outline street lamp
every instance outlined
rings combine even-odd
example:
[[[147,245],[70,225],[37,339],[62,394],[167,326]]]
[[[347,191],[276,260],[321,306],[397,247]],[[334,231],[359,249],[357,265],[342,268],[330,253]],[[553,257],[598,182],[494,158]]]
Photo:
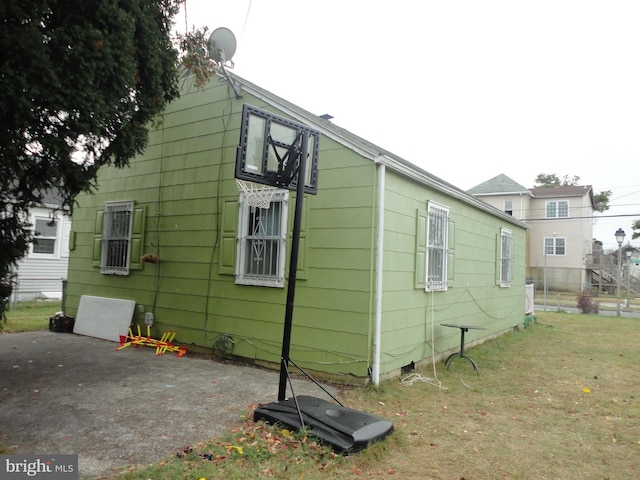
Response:
[[[625,237],[625,232],[621,228],[617,228],[619,229],[615,232],[615,237],[619,247],[618,250],[617,273],[617,316],[619,317],[621,316],[620,297],[620,286],[621,280],[620,276],[621,272],[621,247]]]
[[[632,252],[631,248],[628,248],[625,253],[626,253],[627,259],[627,291],[626,308],[630,307],[630,286],[631,282],[630,280],[631,274],[630,276],[631,271],[630,269]]]

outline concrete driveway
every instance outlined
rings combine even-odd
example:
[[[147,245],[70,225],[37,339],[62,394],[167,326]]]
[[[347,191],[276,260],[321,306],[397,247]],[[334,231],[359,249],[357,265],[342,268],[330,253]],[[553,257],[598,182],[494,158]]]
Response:
[[[117,352],[118,343],[74,334],[39,331],[35,332],[0,334],[0,444],[15,454],[78,454],[80,478],[87,479],[115,475],[129,465],[155,463],[178,452],[182,447],[213,438],[224,431],[248,411],[250,405],[277,400],[278,372],[243,365],[229,364],[196,356],[178,357],[172,353],[156,356],[154,349],[147,347],[127,347]],[[327,397],[318,387],[305,380],[294,380],[295,394],[309,394],[322,398]]]

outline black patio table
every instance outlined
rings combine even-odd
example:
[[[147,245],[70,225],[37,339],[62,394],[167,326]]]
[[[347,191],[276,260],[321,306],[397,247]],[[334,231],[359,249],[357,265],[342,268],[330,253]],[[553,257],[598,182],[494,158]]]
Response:
[[[466,355],[464,347],[465,343],[465,333],[469,330],[486,330],[486,327],[467,325],[444,323],[439,324],[442,326],[460,329],[461,335],[460,347],[460,351],[454,353],[449,356],[445,362],[445,365],[448,371],[449,370],[452,359],[456,357],[465,358],[470,361],[473,367],[477,374],[479,374],[479,370],[477,364],[473,359]]]

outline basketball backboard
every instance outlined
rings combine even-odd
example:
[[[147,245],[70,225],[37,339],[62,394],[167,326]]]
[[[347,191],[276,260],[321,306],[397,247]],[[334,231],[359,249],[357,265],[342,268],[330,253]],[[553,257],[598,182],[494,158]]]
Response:
[[[235,177],[247,181],[292,190],[297,189],[301,155],[306,155],[306,164],[304,178],[304,193],[317,194],[319,132],[306,126],[245,103],[243,109],[240,142],[237,154]]]

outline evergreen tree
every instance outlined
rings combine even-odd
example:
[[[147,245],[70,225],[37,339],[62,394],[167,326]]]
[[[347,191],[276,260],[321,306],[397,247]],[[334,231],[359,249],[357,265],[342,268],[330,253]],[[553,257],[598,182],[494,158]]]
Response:
[[[75,195],[92,190],[99,167],[105,165],[126,166],[131,158],[144,150],[148,139],[148,126],[178,94],[178,68],[179,53],[172,43],[171,32],[173,18],[183,0],[11,0],[0,3],[0,285],[0,297],[7,293],[6,278],[13,264],[26,254],[31,238],[31,227],[27,222],[29,209],[40,203],[46,191],[55,191],[62,200],[62,207],[68,214],[72,211]],[[193,37],[182,37],[181,45],[189,39]]]

